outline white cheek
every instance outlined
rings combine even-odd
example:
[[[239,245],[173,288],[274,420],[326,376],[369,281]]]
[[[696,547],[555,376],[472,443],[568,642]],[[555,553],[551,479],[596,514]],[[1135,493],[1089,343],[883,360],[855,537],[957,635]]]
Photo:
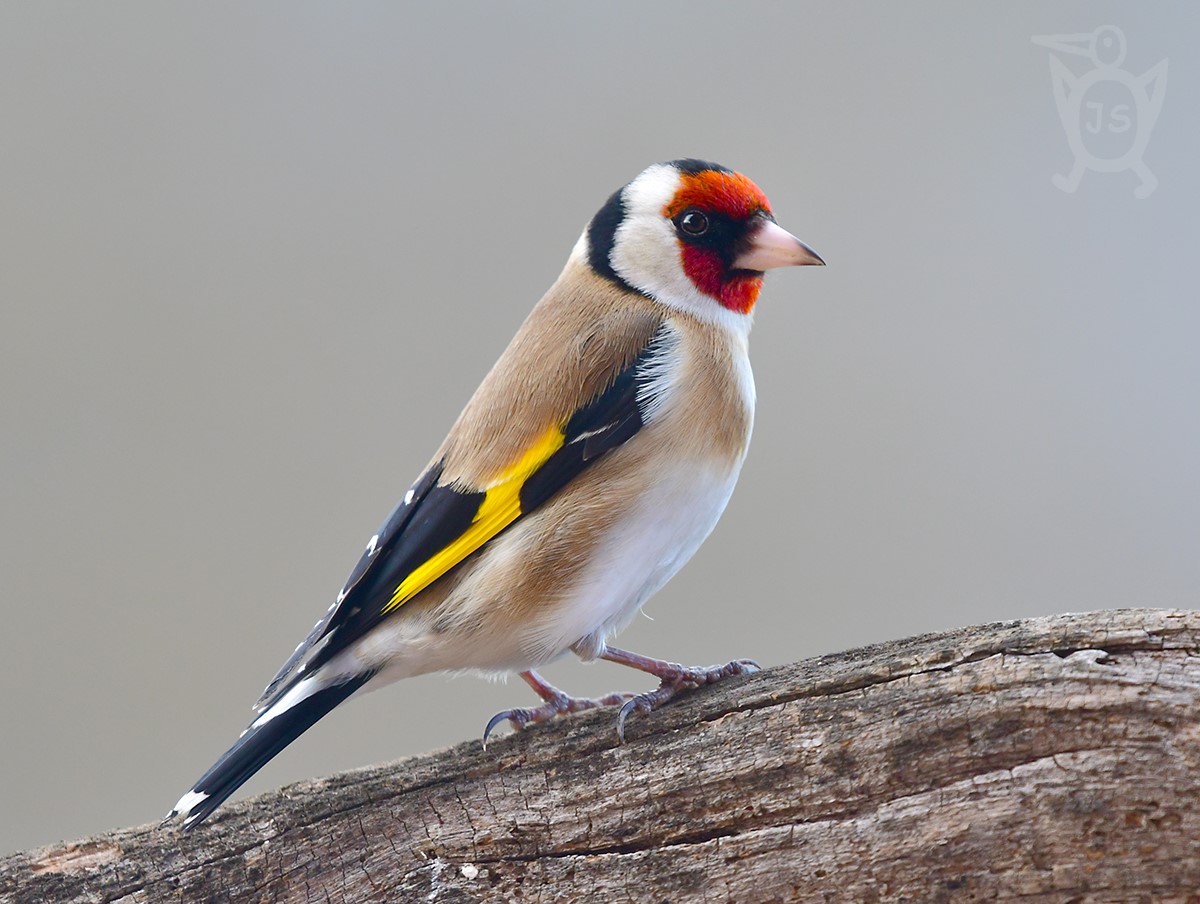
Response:
[[[629,284],[668,306],[743,335],[747,333],[751,324],[750,317],[725,308],[718,300],[700,291],[684,271],[681,245],[672,222],[664,216],[663,211],[675,196],[681,182],[679,172],[668,166],[658,165],[649,168],[623,190],[625,217],[615,233],[610,259],[613,269]]]
[[[681,251],[671,223],[663,215],[647,215],[626,218],[617,230],[611,260],[614,270],[630,284],[658,299],[680,299],[698,292],[683,270]]]
[[[648,168],[623,190],[622,199],[625,210],[624,218],[616,230],[610,260],[615,271],[629,284],[657,298],[665,295],[674,297],[693,288],[683,271],[679,245],[672,223],[663,216],[663,212],[680,187],[680,176],[673,168],[659,165]]]

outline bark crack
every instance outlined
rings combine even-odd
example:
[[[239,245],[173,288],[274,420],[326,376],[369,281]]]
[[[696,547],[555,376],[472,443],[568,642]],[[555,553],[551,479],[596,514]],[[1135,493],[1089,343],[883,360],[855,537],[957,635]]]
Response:
[[[602,713],[547,724],[483,755],[476,743],[382,767],[370,768],[229,805],[221,816],[192,834],[141,827],[0,859],[0,902],[161,904],[186,900],[279,901],[423,900],[458,904],[473,900],[690,901],[1057,899],[1076,893],[1100,900],[1187,900],[1200,881],[1200,622],[1198,612],[1143,609],[1033,619],[928,635],[778,668],[699,689],[633,725],[631,744],[617,747]]]

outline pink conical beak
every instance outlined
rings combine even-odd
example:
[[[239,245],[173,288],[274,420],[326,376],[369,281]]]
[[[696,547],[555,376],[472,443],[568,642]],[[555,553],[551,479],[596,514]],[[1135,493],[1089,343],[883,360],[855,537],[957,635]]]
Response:
[[[806,244],[770,220],[764,219],[753,235],[749,246],[733,262],[733,269],[761,271],[786,266],[825,265],[823,259]]]

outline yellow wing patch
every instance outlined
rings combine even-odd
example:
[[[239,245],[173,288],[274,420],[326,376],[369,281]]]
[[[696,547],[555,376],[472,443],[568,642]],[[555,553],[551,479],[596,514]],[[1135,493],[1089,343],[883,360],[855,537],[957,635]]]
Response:
[[[497,481],[489,488],[470,526],[458,537],[411,572],[396,589],[391,599],[381,612],[386,614],[396,609],[427,587],[517,519],[522,513],[520,503],[520,491],[526,480],[565,444],[565,434],[560,426],[551,426],[518,461],[500,475]]]

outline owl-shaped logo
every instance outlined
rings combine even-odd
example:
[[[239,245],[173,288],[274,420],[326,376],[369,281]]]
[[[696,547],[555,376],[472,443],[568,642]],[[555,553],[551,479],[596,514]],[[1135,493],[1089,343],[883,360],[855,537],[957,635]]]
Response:
[[[1139,199],[1148,197],[1156,188],[1158,180],[1142,160],[1165,96],[1168,59],[1164,59],[1141,76],[1134,76],[1120,67],[1126,56],[1126,37],[1116,26],[1103,26],[1088,34],[1033,36],[1033,43],[1061,52],[1088,58],[1096,68],[1076,76],[1056,54],[1049,58],[1055,101],[1074,159],[1073,167],[1067,175],[1054,174],[1052,183],[1068,194],[1076,191],[1086,170],[1115,173],[1131,169],[1141,181],[1133,193]]]

